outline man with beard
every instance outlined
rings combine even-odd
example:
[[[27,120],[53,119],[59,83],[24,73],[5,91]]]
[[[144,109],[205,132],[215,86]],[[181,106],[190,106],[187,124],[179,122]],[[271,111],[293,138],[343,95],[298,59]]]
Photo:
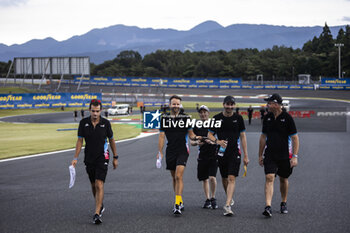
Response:
[[[226,202],[224,208],[224,216],[231,216],[234,214],[231,208],[233,195],[235,190],[235,184],[236,178],[239,174],[241,159],[240,140],[243,149],[244,157],[243,161],[245,166],[248,166],[249,160],[247,150],[247,145],[244,122],[242,116],[233,112],[235,107],[235,99],[231,96],[225,96],[223,103],[224,111],[214,116],[215,121],[220,120],[222,123],[220,128],[213,128],[209,130],[208,137],[221,147],[218,152],[218,161],[220,173],[221,173],[223,186],[226,193]],[[218,136],[216,139],[214,135]]]
[[[264,100],[267,101],[268,111],[263,120],[262,135],[261,133],[259,144],[259,164],[264,167],[265,177],[265,200],[266,206],[263,215],[267,217],[272,217],[272,212],[271,203],[273,195],[273,186],[276,175],[279,175],[280,185],[281,199],[280,210],[281,214],[288,214],[287,205],[287,197],[289,185],[288,178],[292,173],[293,167],[297,167],[298,161],[299,140],[296,128],[293,118],[288,113],[282,110],[282,97],[278,94],[274,94]]]
[[[161,118],[161,123],[158,146],[159,152],[157,155],[157,160],[160,160],[164,157],[163,152],[164,143],[166,138],[168,142],[166,149],[166,169],[170,171],[172,178],[173,183],[173,187],[175,194],[175,202],[173,210],[173,214],[177,216],[181,215],[184,208],[182,196],[183,190],[183,176],[185,168],[189,154],[189,150],[187,142],[187,135],[192,140],[197,140],[202,138],[197,136],[193,133],[193,129],[173,125],[182,125],[178,123],[183,121],[186,125],[186,121],[190,119],[188,115],[180,114],[181,98],[175,95],[169,98],[170,113],[165,115]],[[174,124],[170,127],[164,127],[170,124]]]
[[[93,223],[98,224],[102,223],[101,217],[104,210],[103,202],[104,194],[104,184],[108,169],[109,155],[107,140],[108,137],[113,154],[113,168],[116,169],[118,165],[118,159],[115,141],[113,137],[113,132],[109,121],[101,117],[102,104],[100,100],[94,99],[90,103],[89,109],[90,113],[90,117],[84,118],[80,121],[74,158],[71,163],[75,167],[77,163],[77,160],[83,144],[83,137],[85,140],[85,154],[84,161],[91,185],[93,194],[95,201],[95,213],[93,217]]]

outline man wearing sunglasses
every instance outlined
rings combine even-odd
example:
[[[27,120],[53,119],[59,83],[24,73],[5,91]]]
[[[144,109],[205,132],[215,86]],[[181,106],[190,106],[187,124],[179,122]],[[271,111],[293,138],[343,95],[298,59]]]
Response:
[[[118,159],[115,141],[113,137],[113,133],[110,122],[106,119],[101,117],[102,105],[101,101],[96,99],[92,99],[89,107],[90,117],[83,118],[80,122],[78,132],[78,136],[74,158],[71,163],[75,167],[77,163],[77,160],[83,144],[83,137],[85,140],[85,154],[84,161],[91,185],[93,194],[95,201],[95,213],[93,217],[93,223],[98,224],[102,223],[101,217],[103,212],[105,209],[103,205],[104,191],[104,184],[107,173],[109,160],[109,155],[107,139],[108,137],[113,154],[113,168],[116,169],[118,165]]]
[[[281,196],[282,200],[280,206],[280,210],[281,214],[287,214],[288,212],[286,203],[289,185],[288,178],[292,173],[293,167],[297,166],[298,162],[299,139],[297,133],[296,127],[293,118],[286,112],[282,110],[282,97],[278,94],[274,94],[263,100],[267,101],[268,113],[264,116],[263,121],[262,133],[260,137],[259,146],[259,164],[264,167],[265,177],[265,198],[266,206],[263,215],[267,217],[272,217],[272,212],[271,203],[273,195],[273,186],[276,175],[279,175]]]

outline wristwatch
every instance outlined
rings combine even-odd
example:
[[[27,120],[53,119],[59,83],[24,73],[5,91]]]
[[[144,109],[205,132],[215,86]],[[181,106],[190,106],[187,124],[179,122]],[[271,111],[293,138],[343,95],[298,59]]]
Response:
[[[115,159],[118,159],[120,157],[117,155],[112,157]]]
[[[293,153],[292,158],[298,158],[298,155],[294,154]]]

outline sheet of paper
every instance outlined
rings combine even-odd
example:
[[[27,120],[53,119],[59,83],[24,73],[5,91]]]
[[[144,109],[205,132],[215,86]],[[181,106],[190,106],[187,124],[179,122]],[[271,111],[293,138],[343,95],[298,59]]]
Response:
[[[70,177],[69,189],[70,187],[71,189],[74,185],[76,177],[76,173],[75,169],[71,164],[69,167]]]

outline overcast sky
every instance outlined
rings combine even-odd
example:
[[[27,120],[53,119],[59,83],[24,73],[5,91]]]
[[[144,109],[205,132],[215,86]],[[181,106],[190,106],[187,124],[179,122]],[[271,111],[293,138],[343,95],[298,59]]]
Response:
[[[0,42],[9,45],[23,43],[29,40],[50,37],[60,41],[65,40],[75,35],[82,35],[94,28],[101,28],[119,24],[131,26],[159,28],[172,28],[180,30],[188,30],[206,20],[213,20],[224,26],[240,23],[281,25],[290,26],[323,26],[326,21],[329,26],[350,24],[350,0],[171,0],[51,0],[0,0]]]

